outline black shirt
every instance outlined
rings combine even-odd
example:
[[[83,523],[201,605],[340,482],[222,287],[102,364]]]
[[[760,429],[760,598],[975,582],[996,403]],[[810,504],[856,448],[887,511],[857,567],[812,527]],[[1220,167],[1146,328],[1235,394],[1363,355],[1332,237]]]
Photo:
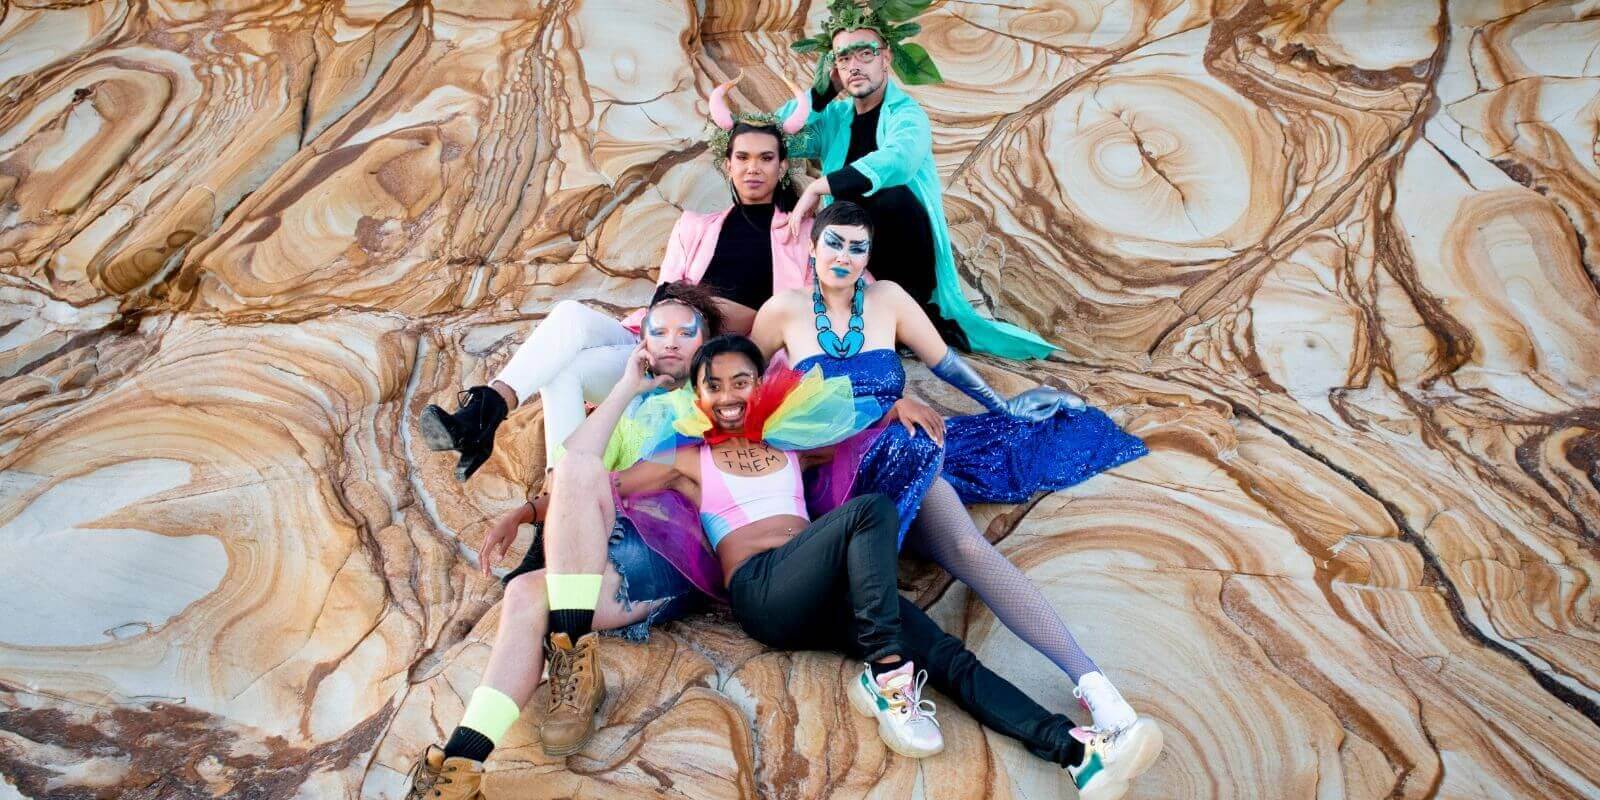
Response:
[[[857,113],[851,124],[851,133],[846,162],[852,162],[871,153],[877,149],[876,132],[882,106],[881,102],[871,110],[863,113]]]
[[[966,341],[957,327],[943,319],[931,299],[935,286],[934,270],[935,258],[932,224],[927,212],[906,185],[882,187],[869,196],[864,194],[873,188],[865,176],[849,164],[877,150],[876,132],[882,107],[882,102],[868,112],[857,113],[852,122],[846,165],[827,176],[834,200],[850,201],[862,206],[873,216],[874,232],[869,268],[875,278],[897,282],[921,305],[947,342],[966,350]]]
[[[831,193],[836,198],[858,198],[872,187],[864,176],[849,164],[877,150],[876,131],[882,106],[881,102],[870,111],[857,114],[851,122],[851,131],[845,166],[828,176]]]
[[[724,219],[712,257],[700,282],[719,296],[756,310],[773,295],[771,236],[770,228],[774,211],[773,203],[745,205],[737,204]]]

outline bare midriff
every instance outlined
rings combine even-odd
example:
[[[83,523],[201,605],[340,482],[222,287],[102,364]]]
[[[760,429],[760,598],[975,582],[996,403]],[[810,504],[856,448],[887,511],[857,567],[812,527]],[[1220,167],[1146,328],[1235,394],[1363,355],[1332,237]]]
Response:
[[[810,523],[806,518],[792,515],[781,515],[762,519],[731,531],[718,543],[717,552],[725,578],[725,585],[729,585],[736,571],[750,558],[783,545]]]

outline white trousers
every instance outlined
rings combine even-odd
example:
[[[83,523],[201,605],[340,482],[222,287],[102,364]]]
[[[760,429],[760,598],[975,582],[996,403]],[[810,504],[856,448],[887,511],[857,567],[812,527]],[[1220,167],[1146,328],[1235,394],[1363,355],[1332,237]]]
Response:
[[[574,301],[562,301],[557,303],[494,379],[507,385],[514,391],[521,406],[537,391],[543,404],[547,460],[553,465],[560,446],[584,419],[584,402],[600,403],[621,377],[628,357],[639,341],[633,333],[612,317]]]

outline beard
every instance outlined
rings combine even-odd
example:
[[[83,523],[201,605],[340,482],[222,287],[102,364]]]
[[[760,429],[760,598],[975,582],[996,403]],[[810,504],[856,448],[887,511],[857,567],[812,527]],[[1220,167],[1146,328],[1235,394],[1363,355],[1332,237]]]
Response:
[[[680,363],[667,371],[658,370],[654,361],[651,362],[651,374],[657,376],[665,376],[671,380],[660,388],[668,390],[676,389],[684,385],[687,381],[687,364]]]
[[[865,84],[859,87],[852,87],[848,82],[847,76],[845,89],[846,93],[855,98],[861,98],[869,96],[880,88],[882,84],[881,82],[874,83],[870,77],[862,75]]]

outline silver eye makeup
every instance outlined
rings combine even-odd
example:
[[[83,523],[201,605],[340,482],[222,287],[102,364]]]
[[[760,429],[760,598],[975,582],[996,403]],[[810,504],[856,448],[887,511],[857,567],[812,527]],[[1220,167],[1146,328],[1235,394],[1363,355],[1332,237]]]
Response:
[[[679,329],[677,332],[679,336],[686,338],[691,338],[699,334],[698,326],[689,326]],[[644,332],[647,337],[655,339],[665,338],[669,332],[664,329],[651,329]]]

